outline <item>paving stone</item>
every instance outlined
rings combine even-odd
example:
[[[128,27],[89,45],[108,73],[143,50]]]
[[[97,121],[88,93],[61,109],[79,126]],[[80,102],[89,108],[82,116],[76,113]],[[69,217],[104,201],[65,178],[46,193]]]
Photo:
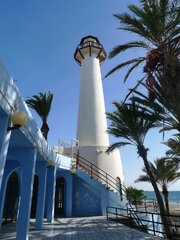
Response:
[[[162,238],[155,237],[151,235],[143,233],[112,221],[107,221],[105,217],[101,216],[96,217],[70,218],[64,218],[58,219],[52,224],[45,222],[43,226],[43,231],[36,231],[33,222],[31,222],[29,234],[29,240],[88,240],[145,240],[157,240]],[[0,234],[0,239],[7,240],[16,240],[15,234],[15,230],[16,224],[9,224],[2,227]]]

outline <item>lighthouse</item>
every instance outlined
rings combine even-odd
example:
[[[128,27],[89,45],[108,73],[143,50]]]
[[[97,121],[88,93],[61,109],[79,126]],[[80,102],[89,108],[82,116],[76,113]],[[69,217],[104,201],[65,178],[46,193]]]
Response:
[[[108,154],[107,155],[106,151],[109,145],[109,139],[107,131],[107,123],[105,111],[104,97],[103,90],[102,82],[101,71],[100,67],[106,58],[106,53],[102,45],[97,37],[91,36],[87,36],[81,39],[80,43],[76,49],[74,54],[74,58],[80,66],[80,84],[79,105],[78,112],[77,133],[76,137],[79,143],[79,154],[83,157],[115,178],[119,179],[122,184],[124,180],[122,165],[120,154],[118,149]]]

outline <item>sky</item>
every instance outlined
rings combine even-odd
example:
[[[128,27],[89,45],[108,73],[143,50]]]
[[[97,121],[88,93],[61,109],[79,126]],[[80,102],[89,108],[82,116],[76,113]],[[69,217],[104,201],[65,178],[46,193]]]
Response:
[[[118,30],[120,25],[117,19],[112,15],[126,12],[128,3],[139,4],[139,0],[128,0],[124,1],[118,0],[42,0],[0,0],[0,57],[5,64],[8,70],[18,87],[23,98],[25,99],[41,92],[46,92],[51,91],[54,95],[51,111],[48,120],[50,129],[48,139],[49,146],[57,146],[60,139],[70,143],[72,138],[76,138],[76,133],[79,91],[80,69],[79,65],[74,61],[74,52],[80,41],[84,37],[88,35],[92,35],[97,37],[103,45],[108,55],[112,48],[119,44],[122,44],[132,40],[137,39],[137,36]],[[136,70],[125,84],[122,81],[127,69],[118,72],[105,79],[104,76],[117,64],[138,55],[139,57],[143,52],[134,50],[110,60],[106,59],[101,68],[103,84],[106,112],[110,112],[114,110],[112,102],[124,100],[129,88],[133,86],[140,77],[142,73],[142,69]],[[137,158],[137,151],[135,147],[125,147],[120,149],[126,186],[133,186],[140,189],[147,190],[152,190],[151,185],[146,183],[133,183],[142,172],[143,163],[141,158]],[[150,149],[148,154],[149,160],[164,156],[167,149],[161,142],[163,141],[162,137],[157,130],[152,130],[146,139],[145,144]],[[33,110],[31,111],[39,127],[41,127],[41,120]],[[170,190],[179,190],[180,180],[170,187]],[[111,135],[110,142],[117,141]]]

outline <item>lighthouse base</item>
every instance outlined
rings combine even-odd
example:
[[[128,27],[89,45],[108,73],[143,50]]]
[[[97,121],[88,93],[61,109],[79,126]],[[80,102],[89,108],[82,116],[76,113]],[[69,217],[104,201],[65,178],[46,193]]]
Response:
[[[115,179],[119,179],[122,185],[123,183],[124,185],[124,180],[122,164],[119,150],[117,149],[110,153],[106,153],[106,151],[108,147],[106,146],[80,146],[79,149],[79,156],[87,160],[94,165],[110,175]]]

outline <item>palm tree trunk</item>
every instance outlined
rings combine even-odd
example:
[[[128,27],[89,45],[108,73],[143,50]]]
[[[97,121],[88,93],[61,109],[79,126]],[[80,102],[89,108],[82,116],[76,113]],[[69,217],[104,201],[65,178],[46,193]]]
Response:
[[[136,147],[138,148],[138,152],[139,156],[143,159],[145,168],[146,168],[147,174],[148,174],[156,196],[160,211],[162,222],[164,227],[165,233],[168,239],[171,239],[172,235],[172,232],[170,226],[168,225],[172,223],[171,222],[167,215],[164,204],[162,197],[155,180],[150,167],[147,157],[147,153],[148,149],[145,148],[144,145],[140,145],[140,144]]]
[[[49,130],[48,124],[45,122],[43,122],[41,129],[41,131],[45,139],[47,140],[47,138]]]
[[[168,194],[167,188],[164,186],[163,187],[163,191],[162,191],[164,198],[166,209],[167,214],[169,215],[169,207]]]

